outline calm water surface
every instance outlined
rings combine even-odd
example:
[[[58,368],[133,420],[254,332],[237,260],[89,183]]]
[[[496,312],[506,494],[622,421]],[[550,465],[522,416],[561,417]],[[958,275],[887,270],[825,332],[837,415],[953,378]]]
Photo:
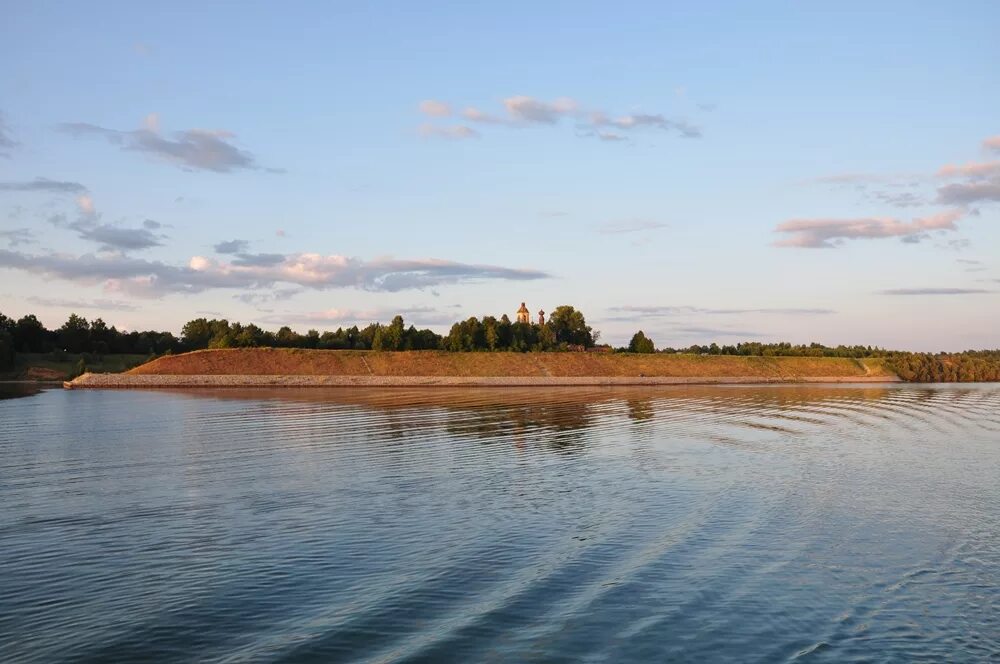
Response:
[[[0,403],[0,661],[317,661],[997,661],[1000,656],[1000,385],[959,386],[688,388],[517,390],[50,391]]]

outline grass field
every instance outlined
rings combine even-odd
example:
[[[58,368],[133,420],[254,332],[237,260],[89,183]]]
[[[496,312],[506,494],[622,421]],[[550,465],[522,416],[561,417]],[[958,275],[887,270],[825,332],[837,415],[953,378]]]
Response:
[[[73,374],[81,358],[84,358],[87,370],[96,373],[118,373],[123,372],[142,363],[148,358],[144,355],[118,354],[109,354],[101,356],[86,354],[54,353],[17,353],[15,357],[15,364],[13,370],[0,373],[0,379],[14,380],[62,381]]]
[[[346,376],[494,377],[749,377],[772,378],[828,377],[833,378],[892,376],[881,360],[869,359],[778,357],[706,356],[679,354],[517,353],[455,353],[435,351],[383,352],[365,351],[336,351],[258,348],[242,349],[208,350],[162,357],[133,369],[129,373],[140,375],[321,375]]]

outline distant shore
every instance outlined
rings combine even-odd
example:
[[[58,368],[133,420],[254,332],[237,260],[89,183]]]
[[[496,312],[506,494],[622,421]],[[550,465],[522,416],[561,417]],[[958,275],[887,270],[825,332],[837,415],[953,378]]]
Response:
[[[63,385],[70,388],[234,387],[345,387],[485,386],[506,387],[822,383],[886,383],[900,380],[879,361],[840,358],[709,356],[666,354],[534,353],[461,353],[430,351],[394,352],[298,350],[257,348],[210,350],[161,357],[124,373],[87,373]]]

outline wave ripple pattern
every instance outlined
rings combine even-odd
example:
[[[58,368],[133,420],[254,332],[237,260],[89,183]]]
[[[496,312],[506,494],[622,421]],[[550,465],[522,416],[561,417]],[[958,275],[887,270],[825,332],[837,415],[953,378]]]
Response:
[[[355,390],[52,391],[0,402],[0,655],[4,662],[200,661],[204,662],[737,661],[996,661],[1000,656],[1000,385],[902,386]]]

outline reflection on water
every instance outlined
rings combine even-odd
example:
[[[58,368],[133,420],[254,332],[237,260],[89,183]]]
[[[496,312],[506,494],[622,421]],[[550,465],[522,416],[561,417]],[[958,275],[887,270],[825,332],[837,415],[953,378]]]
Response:
[[[54,391],[0,405],[0,650],[5,661],[482,661],[642,661],[687,660],[750,661],[991,660],[1000,651],[1000,386],[864,386],[497,389]]]
[[[0,381],[0,400],[17,398],[31,396],[37,394],[42,391],[43,386],[36,383],[22,382],[15,381],[9,382]]]

